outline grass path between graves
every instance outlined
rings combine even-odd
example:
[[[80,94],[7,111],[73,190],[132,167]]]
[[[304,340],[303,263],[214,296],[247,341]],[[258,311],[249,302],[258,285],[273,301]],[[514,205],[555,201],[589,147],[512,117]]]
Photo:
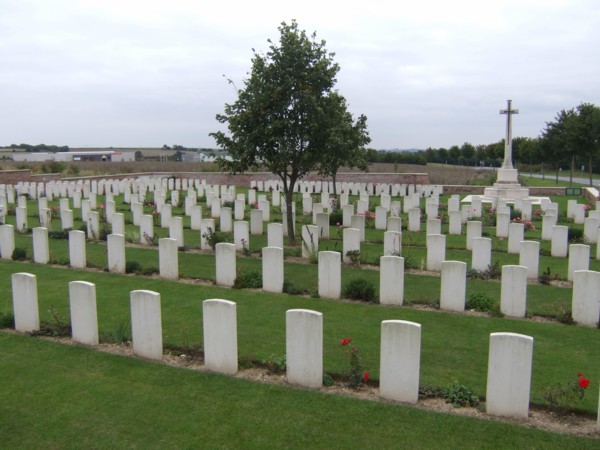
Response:
[[[560,317],[571,308],[572,290],[568,288],[535,284],[529,284],[527,296],[527,314],[548,317]],[[405,273],[405,303],[432,304],[440,300],[440,276]],[[180,277],[215,281],[215,254],[188,252],[178,252]],[[285,260],[284,275],[286,281],[302,291],[317,291],[318,268],[316,264],[300,263]],[[158,267],[158,248],[126,247],[126,261],[138,261],[143,268]],[[342,287],[353,278],[363,278],[374,284],[378,293],[379,287],[379,272],[376,267],[363,268],[344,265],[342,269]],[[467,300],[471,294],[486,293],[500,303],[500,281],[467,280]],[[86,246],[88,265],[99,268],[106,267],[106,244],[87,241]],[[68,261],[68,240],[49,239],[50,259],[57,261]],[[540,267],[550,267],[553,273],[567,274],[567,258],[540,257]],[[238,272],[251,271],[262,273],[262,261],[255,257],[249,259],[238,255],[236,262]],[[463,250],[447,250],[447,260],[465,261],[470,266],[470,252]],[[32,237],[27,235],[16,235],[16,245],[27,249],[28,256],[32,259]],[[518,264],[518,255],[509,255],[505,253],[494,253],[494,261],[498,260],[501,265],[510,264]],[[426,249],[412,247],[410,251],[411,257],[426,258]],[[590,270],[600,270],[600,260],[590,260]]]
[[[597,448],[599,440],[557,434],[504,423],[425,411],[402,405],[370,401],[253,382],[94,351],[86,348],[62,345],[44,340],[0,332],[0,365],[4,381],[0,385],[0,439],[3,449],[72,449],[133,448],[156,449],[185,448],[396,448],[403,446],[414,448]]]
[[[467,385],[479,396],[485,396],[489,334],[493,332],[512,332],[533,336],[535,340],[531,398],[534,403],[543,404],[543,390],[552,383],[574,381],[578,372],[583,372],[591,381],[585,400],[577,406],[580,410],[595,414],[598,404],[598,388],[600,377],[600,350],[598,330],[546,322],[466,315],[404,307],[394,307],[284,295],[268,294],[261,291],[230,289],[198,284],[166,281],[154,278],[115,275],[101,272],[81,271],[27,263],[12,263],[1,261],[0,266],[0,309],[9,309],[12,300],[10,275],[15,272],[28,272],[37,275],[41,320],[52,321],[51,308],[64,318],[69,318],[68,295],[68,282],[79,280],[96,283],[99,325],[102,336],[111,335],[115,329],[129,320],[129,292],[140,288],[161,293],[163,342],[186,345],[202,342],[202,301],[212,298],[228,299],[237,303],[239,353],[240,359],[261,360],[282,356],[285,352],[285,311],[296,308],[311,309],[324,313],[324,370],[331,373],[345,373],[348,368],[348,356],[339,345],[340,338],[350,337],[362,356],[365,368],[374,380],[379,378],[380,325],[383,320],[407,320],[422,324],[421,385],[442,386],[457,383]]]

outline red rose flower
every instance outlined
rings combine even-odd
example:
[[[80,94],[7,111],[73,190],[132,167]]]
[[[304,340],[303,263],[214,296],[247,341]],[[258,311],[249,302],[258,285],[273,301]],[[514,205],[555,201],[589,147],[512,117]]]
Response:
[[[589,379],[583,377],[579,379],[579,386],[584,389],[587,389],[589,385]]]
[[[365,372],[364,377],[365,382],[369,380],[369,373],[367,372]]]
[[[352,340],[351,338],[345,338],[340,341],[340,343],[343,347],[344,346],[348,345]]]
[[[582,374],[581,372],[577,374],[578,377],[582,377],[583,376],[583,372]]]

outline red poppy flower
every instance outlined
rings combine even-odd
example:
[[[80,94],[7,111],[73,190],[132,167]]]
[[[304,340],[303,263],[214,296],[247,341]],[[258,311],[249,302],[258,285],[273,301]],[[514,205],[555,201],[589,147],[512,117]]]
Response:
[[[345,338],[340,341],[340,343],[343,347],[344,346],[348,345],[352,340],[351,338]]]
[[[367,372],[365,372],[364,377],[365,382],[369,380],[369,373]]]
[[[587,389],[589,385],[589,379],[583,377],[579,379],[579,386],[584,389]]]

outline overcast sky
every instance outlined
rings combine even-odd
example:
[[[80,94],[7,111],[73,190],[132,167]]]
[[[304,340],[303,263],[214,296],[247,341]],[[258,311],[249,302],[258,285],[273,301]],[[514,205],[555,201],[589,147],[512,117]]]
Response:
[[[341,67],[336,88],[346,97],[353,115],[366,114],[373,148],[420,148],[492,143],[504,138],[505,118],[498,113],[510,98],[520,114],[513,119],[513,136],[536,137],[557,112],[587,102],[600,105],[600,8],[597,0],[469,0],[351,1],[307,0],[294,2],[257,0],[202,1],[164,0],[0,0],[0,146],[17,143],[115,147],[157,147],[176,144],[194,147],[216,147],[209,133],[221,129],[214,116],[235,99],[235,92],[223,76],[233,79],[240,88],[250,67],[252,49],[268,51],[268,39],[278,40],[278,24],[296,19],[301,29],[318,34]]]

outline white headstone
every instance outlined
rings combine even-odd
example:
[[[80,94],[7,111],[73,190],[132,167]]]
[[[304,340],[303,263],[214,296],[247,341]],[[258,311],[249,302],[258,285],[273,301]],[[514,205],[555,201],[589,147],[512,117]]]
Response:
[[[284,277],[284,259],[283,248],[279,247],[273,247],[269,246],[262,249],[262,270],[263,290],[267,292],[281,293],[283,291]]]
[[[215,270],[216,278],[216,284],[219,286],[225,286],[229,287],[233,286],[236,278],[236,249],[234,244],[228,243],[217,243],[215,248],[216,252],[215,256],[216,272]]]
[[[318,253],[318,292],[320,297],[324,298],[339,299],[341,295],[341,255],[339,252],[329,251],[322,251]]]
[[[323,375],[323,315],[315,311],[300,309],[286,311],[286,375],[289,383],[315,389],[321,387]]]
[[[466,279],[467,263],[459,261],[443,261],[441,265],[441,278],[440,301],[440,309],[459,312],[463,312],[465,308],[466,290]]]
[[[215,372],[232,375],[238,372],[237,323],[236,303],[230,301],[218,299],[211,299],[203,301],[203,321],[204,355],[205,364],[207,369]]]
[[[573,244],[569,246],[568,269],[568,275],[567,279],[570,281],[573,281],[573,272],[580,270],[589,270],[590,254],[590,246],[582,244]]]
[[[381,327],[380,374],[380,395],[384,398],[392,400],[416,404],[418,399],[420,368],[421,336],[421,325],[413,322],[398,320],[387,320],[382,322]]]
[[[579,325],[589,327],[596,328],[600,319],[600,272],[585,270],[579,270],[574,272],[573,280],[572,303],[572,319]]]
[[[99,344],[96,296],[95,284],[84,281],[71,281],[69,287],[70,315],[73,341],[80,344],[94,346]]]
[[[532,279],[537,279],[539,275],[539,253],[540,243],[537,241],[522,241],[520,244],[520,248],[519,265],[527,268],[527,278]]]
[[[159,248],[159,273],[161,278],[175,280],[179,278],[178,261],[178,244],[176,239],[168,238],[162,238],[158,240]]]
[[[35,275],[27,273],[15,273],[11,275],[12,287],[12,296],[15,330],[23,333],[27,332],[38,331],[40,327],[37,287],[37,280]]]
[[[111,234],[107,236],[107,251],[108,271],[112,273],[125,273],[126,264],[125,253],[125,240],[123,235],[119,234]]]
[[[35,263],[42,264],[47,264],[49,260],[49,253],[48,232],[47,228],[38,227],[33,229],[33,258]]]
[[[512,333],[491,333],[490,338],[486,400],[486,410],[488,414],[495,416],[503,416],[524,419],[528,418],[533,352],[533,337]]]
[[[515,265],[506,265],[502,267],[501,294],[500,309],[503,314],[510,317],[517,317],[521,318],[525,317],[526,311],[527,287],[527,267]]]
[[[380,259],[380,304],[403,305],[404,289],[404,258],[397,256],[382,256]]]
[[[147,358],[161,360],[163,351],[162,340],[162,328],[161,315],[160,294],[156,292],[145,290],[135,290],[130,292],[131,317],[133,354]]]

